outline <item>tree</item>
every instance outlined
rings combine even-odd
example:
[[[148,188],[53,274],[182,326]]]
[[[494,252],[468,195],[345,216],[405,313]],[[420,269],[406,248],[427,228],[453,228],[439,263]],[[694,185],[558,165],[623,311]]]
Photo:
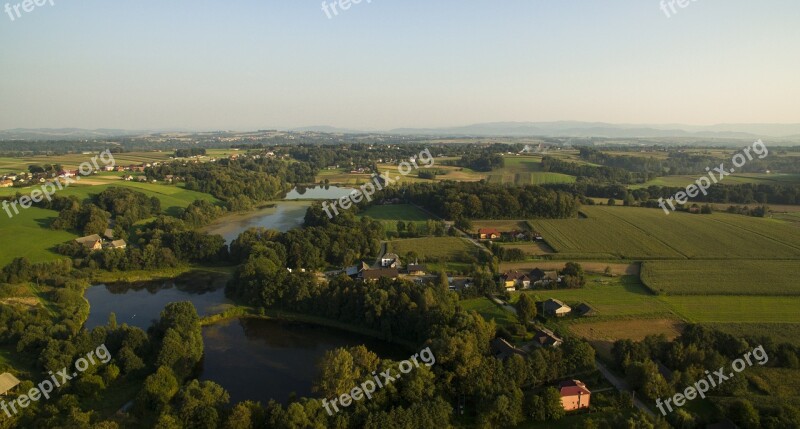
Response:
[[[178,381],[170,368],[161,366],[157,371],[146,378],[137,398],[136,403],[141,415],[154,410],[159,412],[165,407],[178,391],[179,387]]]
[[[537,315],[537,311],[536,306],[532,299],[530,299],[528,295],[524,293],[520,293],[520,297],[515,306],[517,311],[517,317],[523,326],[527,326]]]
[[[565,413],[561,400],[560,392],[555,387],[549,387],[542,393],[542,399],[546,417],[546,420],[559,420],[564,417]]]
[[[751,402],[745,399],[739,399],[730,404],[728,411],[728,417],[742,429],[756,429],[761,427],[760,422],[760,417],[758,412],[754,407]]]

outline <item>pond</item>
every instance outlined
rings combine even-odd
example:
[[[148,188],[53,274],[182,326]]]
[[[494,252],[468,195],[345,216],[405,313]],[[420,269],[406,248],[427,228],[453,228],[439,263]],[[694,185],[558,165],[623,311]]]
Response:
[[[317,186],[309,188],[298,186],[288,193],[284,199],[285,200],[329,200],[338,199],[351,193],[355,189],[328,185],[324,186]]]
[[[201,317],[221,312],[230,305],[224,293],[227,276],[204,273],[190,273],[179,278],[166,281],[158,281],[94,285],[86,290],[85,297],[90,302],[90,314],[84,326],[88,329],[107,324],[110,314],[115,313],[118,324],[126,323],[146,330],[154,321],[159,319],[161,312],[169,302],[191,301]]]
[[[228,321],[205,327],[203,333],[205,349],[201,380],[211,380],[225,388],[230,394],[232,403],[247,400],[261,401],[266,404],[270,399],[286,404],[292,393],[302,397],[316,397],[311,388],[319,373],[317,364],[327,351],[337,348],[363,345],[383,358],[403,359],[409,356],[398,346],[344,331],[319,326],[272,320],[243,318]]]
[[[228,245],[247,229],[259,227],[284,232],[302,225],[307,210],[313,202],[309,200],[324,199],[336,199],[349,194],[353,189],[333,186],[322,187],[322,186],[310,188],[296,187],[287,194],[284,201],[273,202],[266,207],[255,211],[245,213],[226,215],[201,230],[213,235],[221,235]]]

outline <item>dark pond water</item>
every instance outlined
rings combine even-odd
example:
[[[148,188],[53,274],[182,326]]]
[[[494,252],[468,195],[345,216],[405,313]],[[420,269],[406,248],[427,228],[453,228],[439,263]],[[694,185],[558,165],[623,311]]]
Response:
[[[211,380],[222,386],[230,393],[232,402],[248,400],[267,402],[272,399],[285,404],[293,392],[300,396],[314,397],[311,388],[318,374],[317,363],[326,351],[341,347],[363,345],[383,358],[404,359],[409,355],[398,346],[339,330],[317,326],[270,320],[244,318],[224,322],[204,328],[205,353],[201,380]]]
[[[160,313],[169,302],[191,301],[201,317],[223,311],[231,303],[225,298],[224,289],[227,280],[226,276],[213,275],[205,272],[190,274],[177,279],[166,281],[95,285],[86,290],[85,297],[90,303],[90,314],[85,324],[88,329],[107,324],[110,313],[115,313],[118,324],[126,323],[146,330],[154,321],[160,318]]]

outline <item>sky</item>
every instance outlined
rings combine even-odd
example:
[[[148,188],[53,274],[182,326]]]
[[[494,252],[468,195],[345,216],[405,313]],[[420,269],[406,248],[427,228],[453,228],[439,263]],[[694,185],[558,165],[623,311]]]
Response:
[[[618,123],[679,123],[697,125],[724,123],[800,123],[800,3],[796,0],[697,0],[667,17],[658,0],[370,0],[365,0],[328,18],[320,0],[102,0],[51,0],[18,17],[12,8],[23,0],[0,0],[4,13],[0,14],[0,129],[60,127],[140,129],[245,130],[327,125],[347,128],[384,130],[399,127],[445,127],[487,122],[576,120]]]

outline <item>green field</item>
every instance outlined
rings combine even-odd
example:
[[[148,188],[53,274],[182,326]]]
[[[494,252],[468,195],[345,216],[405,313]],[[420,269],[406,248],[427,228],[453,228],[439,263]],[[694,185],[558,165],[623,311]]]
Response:
[[[430,262],[470,262],[478,250],[476,246],[464,239],[455,237],[428,237],[424,238],[405,239],[390,241],[388,247],[390,252],[395,253],[403,257],[407,252],[412,251],[416,252],[421,261]]]
[[[164,212],[173,215],[179,214],[181,210],[196,200],[200,199],[212,202],[219,202],[216,198],[208,194],[184,189],[181,185],[168,185],[153,183],[144,183],[120,180],[114,173],[104,173],[100,175],[88,177],[83,180],[93,184],[87,186],[82,183],[74,184],[62,190],[58,191],[56,195],[63,196],[74,195],[84,200],[93,194],[98,194],[110,187],[123,187],[130,188],[143,193],[150,197],[155,197],[159,199]],[[0,188],[0,196],[14,195],[18,192],[25,196],[38,187],[30,187],[28,188]]]
[[[53,252],[56,246],[78,237],[68,232],[49,229],[49,225],[57,216],[57,212],[31,207],[10,218],[5,211],[0,211],[0,237],[2,237],[2,245],[0,252],[0,266],[5,266],[17,257],[24,257],[33,262],[38,262],[59,259],[64,257]]]
[[[540,220],[531,221],[532,228],[540,232],[551,247],[567,259],[571,254],[594,255],[598,258],[612,257],[637,260],[662,259],[800,259],[800,229],[783,221],[726,214],[696,215],[685,213],[673,213],[667,216],[662,210],[641,208],[588,206],[581,210],[588,217],[584,219]]]
[[[486,321],[495,320],[498,326],[506,326],[518,323],[518,321],[515,316],[511,313],[502,309],[487,298],[483,297],[484,298],[478,298],[460,301],[459,305],[467,311],[477,311]]]
[[[800,264],[796,261],[737,261],[733,264],[729,261],[695,261],[648,261],[643,263],[641,275],[643,283],[657,293],[671,295],[789,295],[796,296],[800,295],[800,284],[797,280],[800,276]]]
[[[800,323],[800,297],[762,296],[668,296],[658,298],[689,322],[698,323],[721,323],[725,322],[746,323]]]
[[[706,326],[737,336],[767,337],[772,339],[776,343],[790,343],[800,347],[800,324],[784,323],[777,324],[761,323],[727,323],[705,323]]]
[[[558,299],[571,306],[582,303],[586,303],[595,308],[598,316],[592,320],[600,318],[635,317],[674,317],[674,312],[647,289],[641,283],[636,276],[626,276],[614,278],[607,278],[599,276],[590,276],[585,287],[581,289],[539,290],[528,291],[524,292],[539,302],[551,298]],[[512,295],[512,302],[516,302],[519,298],[519,293]]]
[[[734,174],[727,176],[720,184],[727,185],[733,185],[750,183],[755,184],[799,183],[800,183],[800,175],[794,174],[777,174],[755,173],[744,173],[740,174]],[[659,177],[643,184],[629,186],[633,189],[642,188],[646,188],[650,186],[660,186],[684,188],[689,185],[695,182],[702,174],[697,176],[685,175],[667,176]]]
[[[488,174],[488,180],[490,183],[522,185],[535,184],[572,183],[576,182],[576,177],[564,174],[547,172],[541,171],[541,162],[542,156],[504,156],[505,166]]]
[[[0,266],[6,265],[16,257],[24,257],[33,262],[53,260],[64,257],[53,252],[56,246],[77,237],[78,236],[69,232],[49,229],[49,224],[59,215],[54,211],[31,207],[10,218],[5,211],[0,211],[0,235],[3,239],[3,246],[0,252]],[[74,195],[84,200],[93,194],[97,194],[112,186],[132,188],[148,196],[157,198],[161,201],[162,211],[176,216],[193,201],[200,199],[216,202],[218,201],[211,195],[184,189],[180,186],[176,186],[147,183],[126,182],[121,180],[108,180],[109,184],[97,185],[74,185],[57,192],[58,196]],[[13,195],[18,191],[25,195],[35,188],[5,188],[0,190],[0,195]],[[94,182],[100,181],[94,176],[90,179]],[[105,176],[107,180],[112,176]]]

